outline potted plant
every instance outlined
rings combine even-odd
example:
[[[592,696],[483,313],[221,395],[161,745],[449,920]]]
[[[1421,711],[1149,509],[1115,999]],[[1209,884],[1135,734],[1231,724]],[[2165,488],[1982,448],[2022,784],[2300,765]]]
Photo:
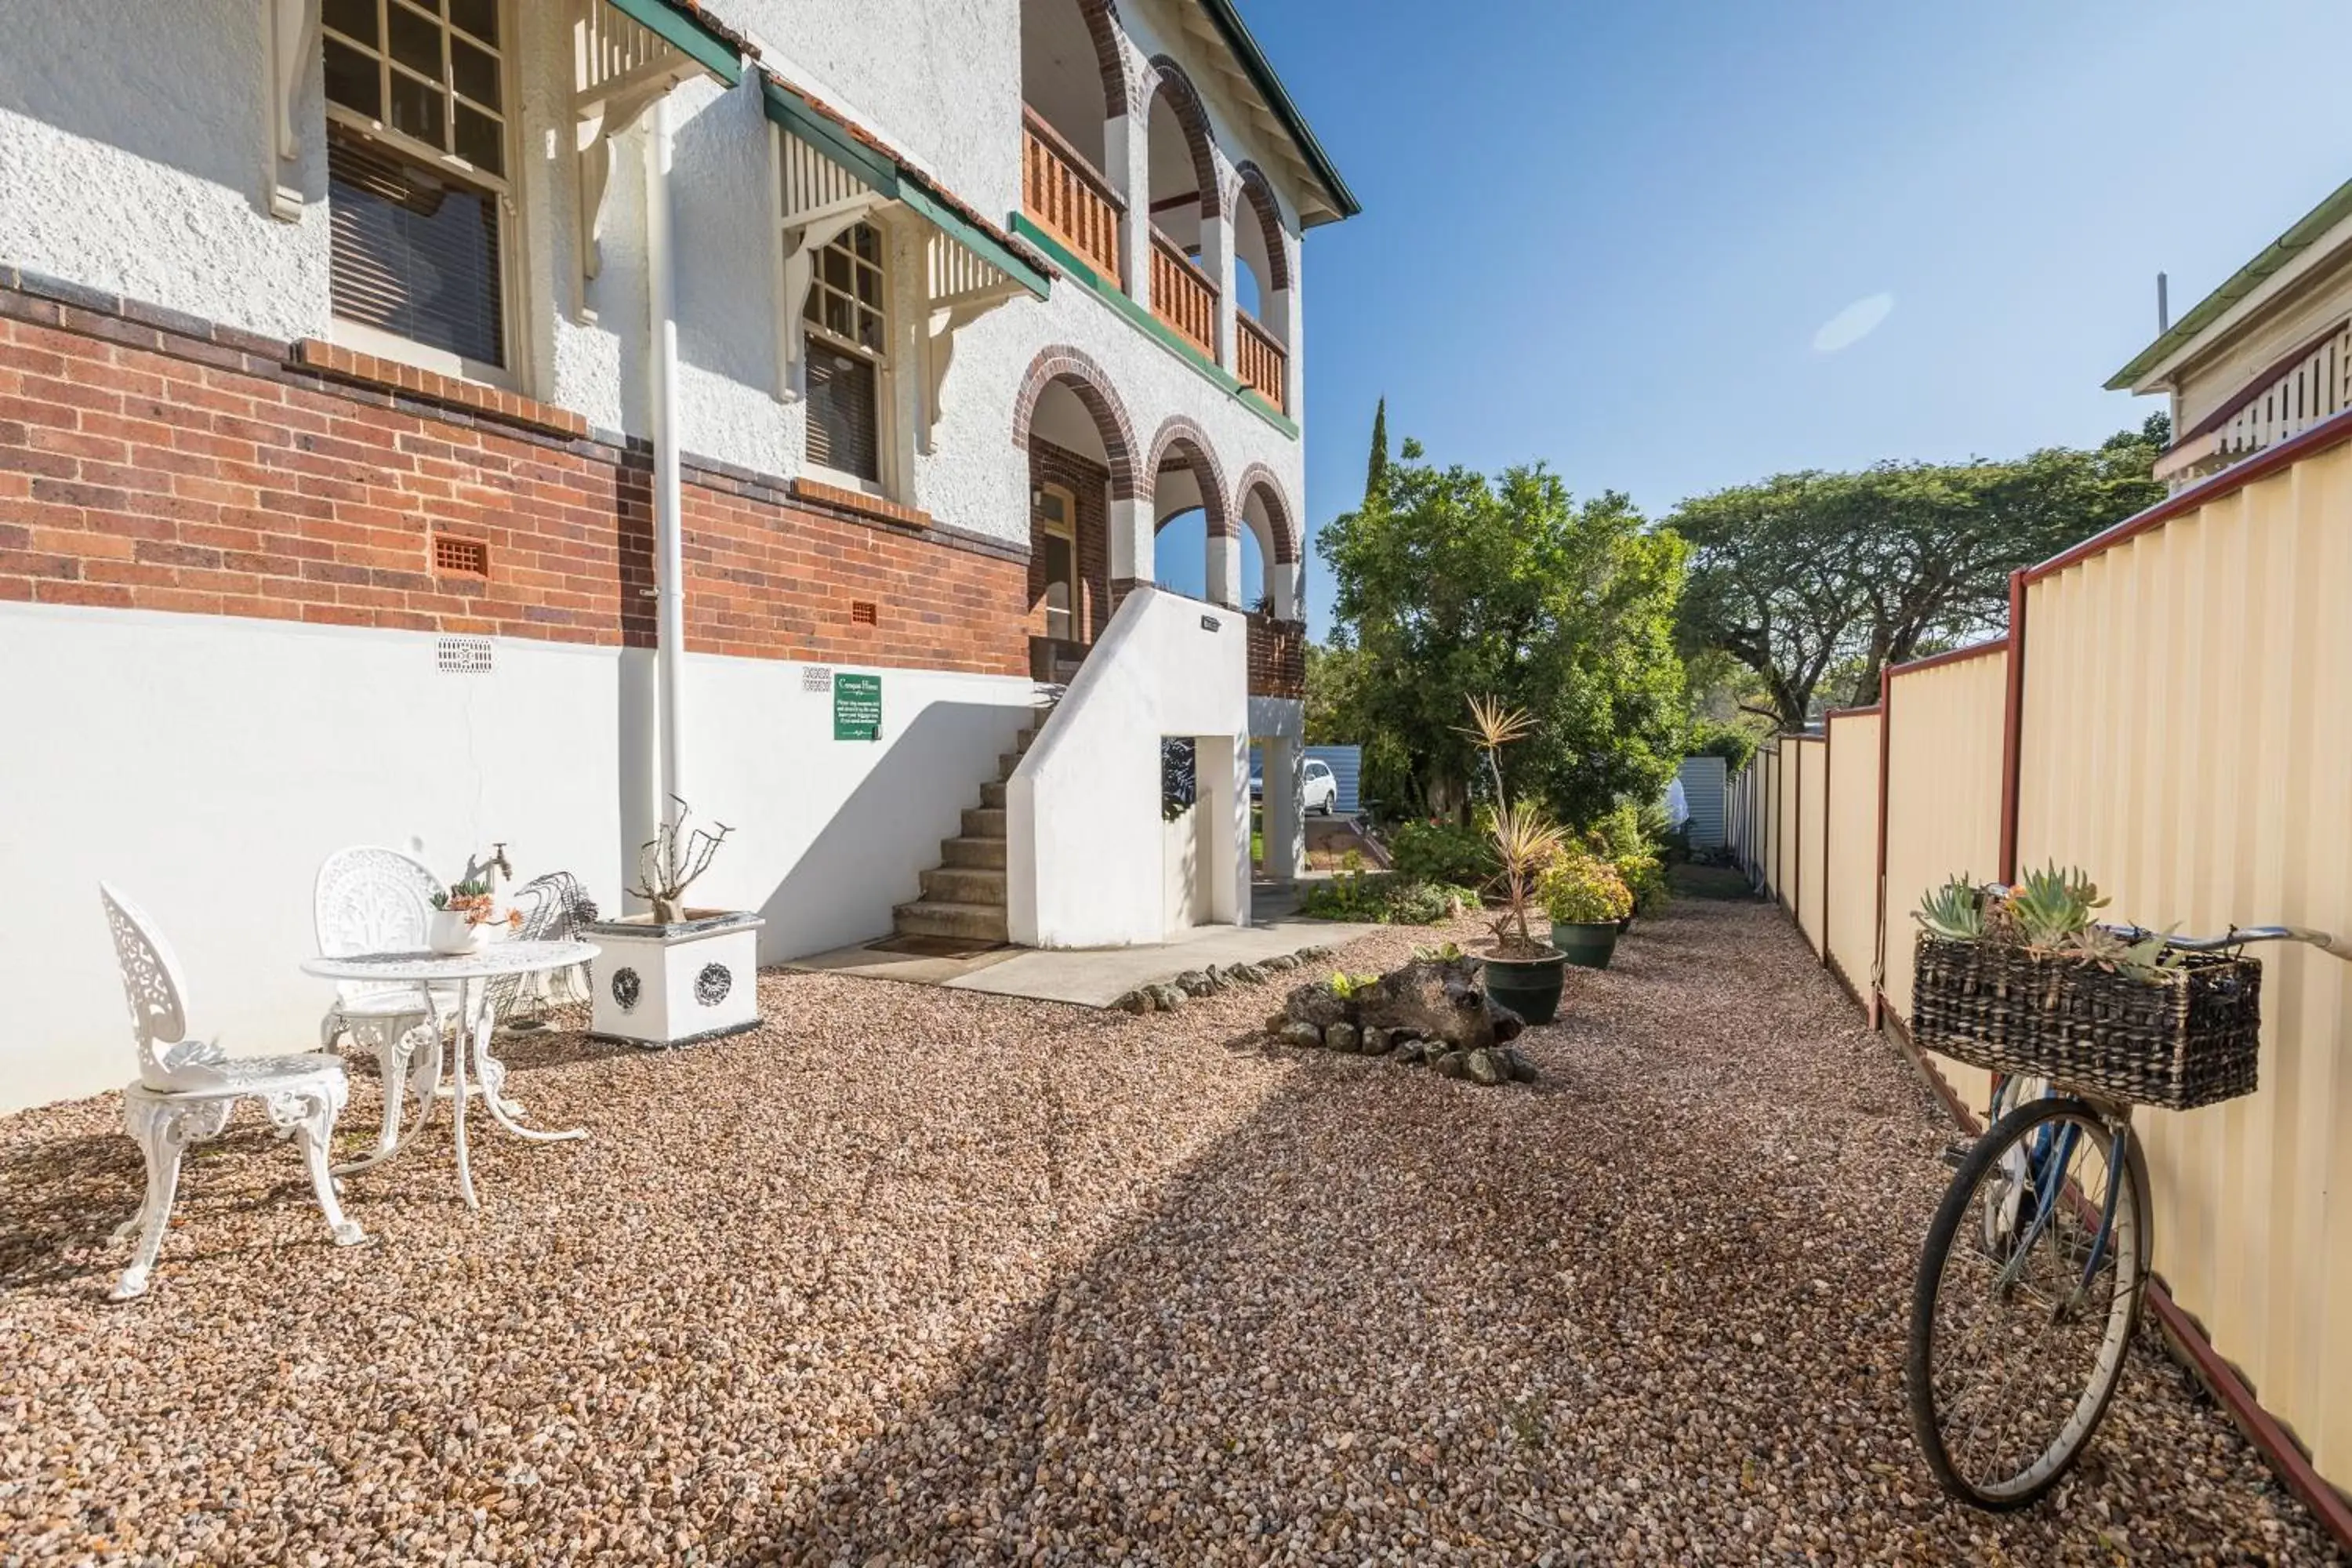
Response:
[[[446,955],[467,955],[520,925],[522,917],[518,910],[499,915],[489,880],[485,877],[470,877],[432,896],[433,912],[428,921],[427,943],[434,952]]]
[[[757,932],[765,922],[755,913],[686,907],[684,892],[708,868],[732,828],[721,824],[713,830],[690,826],[688,803],[673,796],[677,811],[640,850],[638,885],[631,891],[652,906],[646,914],[582,923],[578,931],[603,950],[593,967],[593,1037],[654,1047],[689,1044],[758,1027]]]
[[[1500,749],[1531,731],[1533,721],[1521,710],[1506,710],[1491,699],[1471,698],[1474,725],[1465,730],[1483,752],[1496,796],[1486,827],[1500,868],[1492,883],[1503,900],[1504,913],[1489,923],[1496,940],[1484,956],[1485,984],[1488,995],[1531,1024],[1549,1023],[1556,1016],[1564,979],[1565,955],[1531,934],[1528,914],[1540,874],[1562,854],[1561,829],[1547,821],[1538,805],[1509,802],[1499,766]]]
[[[1570,852],[1545,873],[1538,889],[1551,921],[1550,940],[1571,964],[1606,970],[1624,921],[1631,918],[1633,898],[1613,865],[1591,854]]]

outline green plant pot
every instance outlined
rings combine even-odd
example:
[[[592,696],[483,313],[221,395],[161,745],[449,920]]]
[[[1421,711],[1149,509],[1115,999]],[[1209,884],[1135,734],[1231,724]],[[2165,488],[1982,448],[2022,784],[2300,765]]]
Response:
[[[1555,952],[1540,958],[1515,960],[1486,956],[1483,960],[1483,977],[1486,994],[1493,1001],[1516,1012],[1529,1025],[1548,1024],[1555,1019],[1564,983],[1565,954]]]
[[[1550,928],[1551,943],[1563,953],[1567,963],[1591,969],[1604,969],[1608,967],[1622,929],[1616,921],[1567,923],[1555,921]]]

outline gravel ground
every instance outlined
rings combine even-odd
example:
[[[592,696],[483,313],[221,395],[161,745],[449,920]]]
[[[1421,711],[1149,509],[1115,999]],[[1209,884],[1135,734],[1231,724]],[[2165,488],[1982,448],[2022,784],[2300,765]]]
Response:
[[[2203,1563],[2337,1561],[2253,1454],[2158,1353],[2142,1352],[2093,1454],[2057,1499],[2020,1519],[1986,1519],[1941,1502],[1908,1437],[1898,1370],[1911,1265],[1943,1181],[1944,1127],[1904,1064],[1871,1037],[1779,917],[1756,905],[1686,900],[1622,943],[1614,971],[1573,976],[1565,1021],[1526,1037],[1545,1083],[1489,1090],[1388,1062],[1267,1047],[1254,1036],[1275,984],[1149,1019],[807,973],[764,977],[765,1030],[676,1055],[624,1054],[562,1034],[513,1046],[511,1090],[543,1125],[588,1124],[591,1142],[542,1147],[478,1134],[478,1215],[456,1203],[445,1117],[399,1162],[346,1184],[373,1247],[329,1247],[291,1151],[243,1122],[192,1161],[151,1296],[127,1308],[101,1301],[122,1254],[105,1235],[135,1204],[138,1164],[111,1097],[0,1118],[0,1562],[518,1563]],[[1344,952],[1351,971],[1396,963],[1428,932],[1382,931]],[[377,1104],[361,1067],[345,1137],[366,1138]]]

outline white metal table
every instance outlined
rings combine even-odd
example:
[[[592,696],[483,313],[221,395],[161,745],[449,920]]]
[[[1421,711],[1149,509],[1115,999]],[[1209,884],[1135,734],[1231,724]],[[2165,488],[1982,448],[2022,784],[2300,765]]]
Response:
[[[488,981],[561,970],[594,959],[601,949],[584,941],[498,941],[470,954],[446,955],[420,952],[310,958],[300,965],[306,973],[331,980],[395,981],[456,986],[461,1001],[457,1016],[460,1037],[448,1056],[454,1073],[453,1110],[459,1189],[468,1207],[479,1207],[470,1173],[467,1137],[467,1034],[470,1034],[474,1071],[484,1101],[494,1120],[509,1132],[534,1142],[585,1139],[586,1130],[547,1131],[524,1126],[500,1096],[506,1068],[489,1051],[496,1019],[484,994]],[[432,1049],[433,1084],[419,1087],[427,1108],[439,1080],[438,1023]],[[348,1172],[366,1168],[397,1152],[399,1139],[377,1153],[341,1169]]]

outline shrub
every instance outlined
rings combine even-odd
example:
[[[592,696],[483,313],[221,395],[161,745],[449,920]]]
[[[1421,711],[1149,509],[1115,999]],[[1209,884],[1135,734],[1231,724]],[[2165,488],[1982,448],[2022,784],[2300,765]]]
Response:
[[[1497,867],[1490,840],[1475,828],[1431,820],[1415,820],[1400,825],[1391,836],[1390,849],[1394,868],[1402,879],[1459,886],[1481,887],[1495,876]]]
[[[1719,756],[1725,760],[1728,771],[1735,773],[1748,763],[1758,745],[1758,736],[1748,728],[1736,724],[1703,721],[1695,725],[1685,754]]]
[[[1573,854],[1560,860],[1544,878],[1538,890],[1551,921],[1563,924],[1594,924],[1621,921],[1633,910],[1633,897],[1616,869],[1609,861],[1590,854]]]
[[[1371,923],[1432,924],[1454,917],[1457,912],[1480,906],[1476,890],[1446,883],[1408,879],[1398,876],[1344,872],[1328,882],[1312,887],[1301,900],[1300,913],[1318,918]]]
[[[1647,917],[1660,912],[1671,902],[1671,887],[1662,862],[1657,857],[1645,855],[1629,858],[1613,863],[1615,870],[1632,895],[1633,911]]]

